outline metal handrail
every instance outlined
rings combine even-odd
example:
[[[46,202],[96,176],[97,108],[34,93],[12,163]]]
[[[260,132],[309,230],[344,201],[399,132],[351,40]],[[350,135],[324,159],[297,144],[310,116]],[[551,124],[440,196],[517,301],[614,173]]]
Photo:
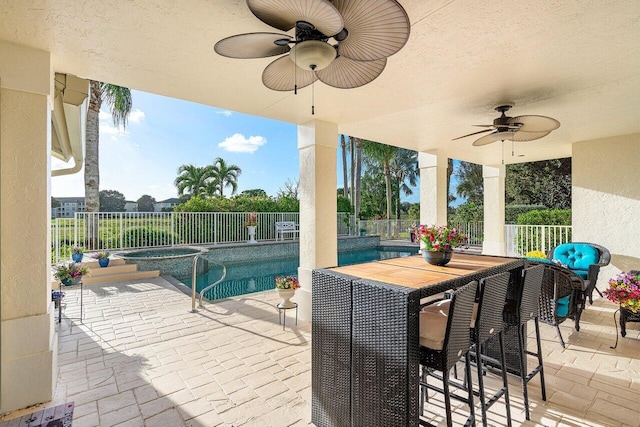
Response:
[[[199,312],[196,308],[196,295],[197,273],[197,263],[199,258],[201,258],[201,254],[197,254],[194,258],[193,262],[192,273],[192,307],[191,312],[194,313]]]
[[[223,270],[222,273],[221,278],[217,281],[212,284],[209,285],[199,292],[199,307],[203,309],[202,300],[203,302],[203,297],[205,292],[211,289],[215,286],[221,283],[226,277],[226,268],[224,265],[217,263],[213,263],[213,264],[221,266]]]

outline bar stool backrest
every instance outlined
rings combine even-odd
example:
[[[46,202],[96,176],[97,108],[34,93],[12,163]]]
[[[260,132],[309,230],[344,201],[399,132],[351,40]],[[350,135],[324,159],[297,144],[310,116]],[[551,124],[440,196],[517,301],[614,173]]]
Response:
[[[502,331],[503,327],[503,313],[510,277],[510,272],[504,272],[488,277],[482,280],[480,287],[478,302],[478,309],[475,326],[475,338],[477,342],[482,343],[486,341],[494,335]]]
[[[451,367],[470,349],[470,341],[469,326],[471,322],[473,307],[478,285],[478,281],[473,281],[453,292],[448,315],[446,333],[443,348],[446,353],[446,365],[445,370]]]
[[[539,300],[542,284],[544,269],[544,265],[538,265],[536,266],[527,268],[523,270],[523,281],[522,296],[520,301],[519,314],[519,320],[521,325],[526,323],[531,319],[538,317],[539,313]]]

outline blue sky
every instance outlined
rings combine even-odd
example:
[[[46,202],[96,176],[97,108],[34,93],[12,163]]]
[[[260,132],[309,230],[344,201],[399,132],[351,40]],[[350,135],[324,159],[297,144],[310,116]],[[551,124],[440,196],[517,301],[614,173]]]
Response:
[[[274,197],[287,180],[297,179],[299,174],[299,155],[297,147],[297,126],[286,123],[133,90],[133,109],[125,131],[115,128],[105,107],[100,116],[100,190],[116,190],[124,194],[127,200],[135,201],[145,194],[151,195],[158,201],[177,196],[177,190],[173,184],[179,166],[186,164],[201,166],[212,164],[216,157],[221,157],[227,162],[238,166],[243,170],[238,182],[238,191],[261,188]],[[52,178],[52,197],[71,197],[84,196],[84,170],[76,174]],[[338,150],[338,186],[342,186],[341,167],[341,156]],[[69,166],[53,158],[52,168],[57,169]],[[417,188],[412,197],[403,196],[403,201],[418,201]]]

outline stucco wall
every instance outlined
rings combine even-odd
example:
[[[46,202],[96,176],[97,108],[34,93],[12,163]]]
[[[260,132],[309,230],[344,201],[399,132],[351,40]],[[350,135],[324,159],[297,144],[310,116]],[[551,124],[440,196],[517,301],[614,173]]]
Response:
[[[1,311],[0,326],[2,334],[0,342],[0,413],[51,400],[57,374],[57,335],[54,329],[49,273],[50,253],[49,223],[50,209],[50,109],[49,96],[52,78],[48,53],[0,41],[0,223],[1,237],[0,241]]]
[[[607,281],[613,274],[621,270],[640,269],[640,134],[636,134],[582,142],[573,144],[572,176],[573,240],[597,243],[609,249],[612,255],[611,265],[601,271],[598,282],[600,289],[605,289]]]

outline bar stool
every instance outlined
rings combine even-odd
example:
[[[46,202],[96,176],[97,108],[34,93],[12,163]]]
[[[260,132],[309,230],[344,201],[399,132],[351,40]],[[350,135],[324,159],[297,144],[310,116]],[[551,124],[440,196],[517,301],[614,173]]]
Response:
[[[475,355],[478,374],[478,384],[483,426],[487,427],[487,409],[504,396],[506,410],[507,426],[512,426],[508,386],[507,369],[505,362],[504,347],[502,332],[504,327],[503,312],[511,273],[505,272],[482,279],[479,294],[477,316],[474,326],[471,330],[472,335],[471,340],[474,345],[472,351]],[[500,364],[503,386],[496,393],[487,400],[485,394],[483,376],[484,371],[483,364],[485,360],[494,365]],[[500,361],[493,359],[483,354],[483,349],[486,342],[498,335]]]
[[[508,388],[507,371],[505,362],[502,332],[503,328],[503,312],[511,273],[505,272],[488,277],[482,280],[478,289],[478,301],[474,306],[470,328],[472,348],[471,353],[476,361],[478,373],[478,394],[481,406],[483,426],[487,426],[487,410],[504,395],[506,410],[507,425],[512,426]],[[492,366],[501,368],[501,374],[504,385],[492,396],[486,401],[483,377],[485,360],[490,362]],[[500,360],[496,360],[485,355],[483,349],[485,343],[497,335],[498,340]],[[424,308],[422,312],[437,312],[448,313],[450,300],[446,299]]]
[[[469,326],[471,322],[474,302],[478,284],[474,281],[452,292],[448,313],[424,311],[420,312],[420,362],[421,366],[420,395],[420,409],[423,413],[427,389],[434,390],[443,393],[448,427],[452,427],[452,418],[450,397],[468,404],[470,414],[465,425],[475,425],[474,405],[469,356],[470,342]],[[465,370],[467,398],[450,393],[449,382],[449,375],[452,368],[463,355],[465,359]],[[433,370],[442,371],[443,389],[427,383],[428,375],[434,376]],[[421,417],[420,425],[433,426]]]
[[[539,327],[539,302],[544,270],[543,264],[523,269],[522,282],[523,284],[515,298],[507,301],[504,308],[504,320],[507,325],[517,328],[518,350],[520,373],[526,417],[530,421],[530,416],[527,385],[529,381],[539,373],[541,384],[542,400],[546,402],[546,392],[544,378],[544,372]],[[534,320],[537,346],[537,352],[526,351],[526,326],[529,320]],[[537,356],[538,364],[531,372],[527,372],[527,355]]]

